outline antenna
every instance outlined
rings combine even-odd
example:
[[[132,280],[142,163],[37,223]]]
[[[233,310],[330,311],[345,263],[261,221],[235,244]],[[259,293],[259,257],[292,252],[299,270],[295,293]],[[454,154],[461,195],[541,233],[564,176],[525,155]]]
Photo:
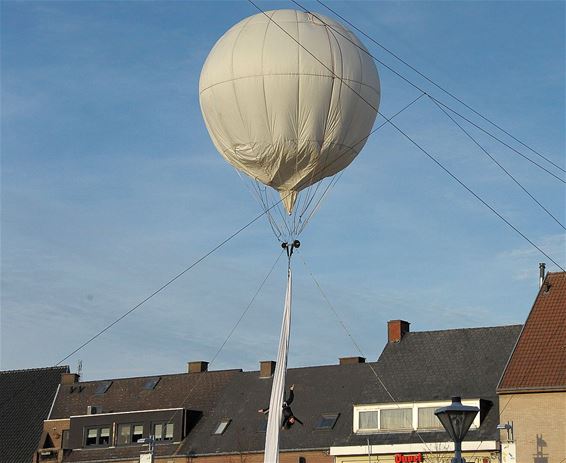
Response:
[[[77,373],[79,376],[80,377],[82,373],[82,371],[83,363],[81,359],[79,359],[77,365]]]

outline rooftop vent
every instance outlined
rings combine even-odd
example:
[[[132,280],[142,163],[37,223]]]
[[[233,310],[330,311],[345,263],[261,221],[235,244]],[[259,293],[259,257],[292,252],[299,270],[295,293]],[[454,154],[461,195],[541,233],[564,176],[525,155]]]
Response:
[[[545,279],[545,263],[539,263],[539,289],[542,287]]]
[[[358,356],[353,356],[355,357],[343,357],[339,358],[339,365],[356,364],[365,363],[366,359],[366,358]]]
[[[400,342],[403,336],[410,331],[409,327],[410,323],[406,321],[402,320],[392,320],[388,322],[388,343],[395,343]]]
[[[89,405],[88,407],[87,405],[87,415],[93,415],[98,414],[102,412],[102,410],[100,406]]]
[[[269,360],[271,361],[260,361],[260,378],[269,378],[273,376],[275,369],[276,363],[277,362]]]
[[[193,362],[188,362],[187,367],[187,373],[195,373],[206,372],[208,369],[208,362],[204,361],[195,361]]]

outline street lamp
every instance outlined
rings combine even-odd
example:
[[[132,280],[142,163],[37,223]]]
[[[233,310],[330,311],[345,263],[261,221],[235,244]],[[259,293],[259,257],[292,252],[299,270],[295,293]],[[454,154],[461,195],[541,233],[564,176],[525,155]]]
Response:
[[[454,442],[455,448],[455,456],[452,460],[452,463],[466,463],[461,454],[461,444],[477,414],[479,412],[479,408],[471,406],[466,406],[462,405],[460,397],[452,397],[452,405],[440,408],[434,412]]]

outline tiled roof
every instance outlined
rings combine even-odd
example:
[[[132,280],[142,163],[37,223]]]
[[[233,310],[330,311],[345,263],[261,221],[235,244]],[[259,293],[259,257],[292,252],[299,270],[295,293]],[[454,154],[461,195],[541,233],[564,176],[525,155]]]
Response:
[[[549,390],[566,390],[566,272],[548,274],[539,292],[498,387],[498,392]]]
[[[61,379],[61,374],[70,372],[68,366],[7,371],[0,371],[0,461],[14,463],[29,463],[38,446],[43,427],[43,420],[47,418],[50,409],[53,402],[56,391]]]

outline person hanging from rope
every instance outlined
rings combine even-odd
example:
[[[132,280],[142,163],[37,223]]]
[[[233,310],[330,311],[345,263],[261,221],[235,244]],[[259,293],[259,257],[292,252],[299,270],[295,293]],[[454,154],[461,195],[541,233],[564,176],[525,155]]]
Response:
[[[303,422],[294,415],[290,406],[294,399],[294,384],[290,386],[288,398],[283,402],[282,407],[283,407],[282,424],[281,429],[290,429],[295,422],[297,422],[303,425]],[[263,408],[258,410],[259,413],[267,414],[269,411],[269,407],[267,408]]]

